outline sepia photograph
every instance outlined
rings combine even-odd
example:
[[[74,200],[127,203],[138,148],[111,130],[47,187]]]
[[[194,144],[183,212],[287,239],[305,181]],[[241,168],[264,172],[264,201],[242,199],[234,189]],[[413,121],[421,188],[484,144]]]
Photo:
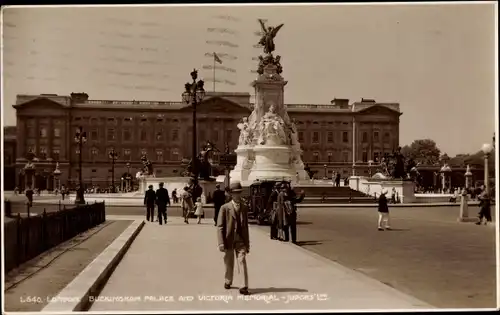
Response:
[[[99,314],[146,313],[369,312],[498,310],[500,306],[499,230],[497,141],[498,117],[498,3],[494,1],[449,2],[391,3],[310,3],[87,5],[7,5],[1,7],[1,101],[3,173],[2,180],[2,313],[92,313]]]

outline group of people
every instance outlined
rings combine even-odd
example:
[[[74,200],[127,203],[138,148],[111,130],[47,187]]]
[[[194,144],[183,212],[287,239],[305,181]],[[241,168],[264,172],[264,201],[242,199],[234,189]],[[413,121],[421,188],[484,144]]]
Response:
[[[149,185],[148,189],[145,194],[144,200],[144,204],[146,207],[146,217],[147,221],[154,222],[155,204],[158,208],[157,214],[158,214],[157,220],[160,224],[158,225],[167,224],[167,206],[170,206],[170,200],[168,190],[164,187],[164,183],[160,181],[159,185],[159,189],[154,192],[153,185]]]
[[[287,242],[290,241],[290,235],[292,243],[296,243],[297,204],[303,201],[305,195],[303,191],[298,196],[288,183],[285,182],[281,183],[277,182],[274,186],[269,198],[267,207],[271,209],[270,222],[270,238],[274,240],[278,240]]]

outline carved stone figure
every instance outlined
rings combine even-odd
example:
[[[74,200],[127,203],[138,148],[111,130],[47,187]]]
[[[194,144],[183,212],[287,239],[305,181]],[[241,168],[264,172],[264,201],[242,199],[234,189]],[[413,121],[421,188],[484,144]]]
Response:
[[[279,25],[275,27],[268,27],[267,30],[263,20],[259,18],[259,23],[260,23],[263,34],[263,35],[258,43],[264,47],[264,53],[269,54],[271,54],[275,49],[274,39],[278,32],[284,24]]]
[[[286,136],[284,128],[284,123],[283,119],[276,114],[274,105],[271,105],[268,112],[263,116],[259,124],[259,136],[258,143],[262,145],[266,143],[268,139],[274,136],[278,138],[282,143],[286,143]]]
[[[154,175],[153,166],[151,161],[149,160],[148,159],[146,154],[145,154],[141,156],[141,161],[143,165],[142,174],[145,175]]]
[[[280,63],[280,58],[282,57],[278,55],[275,57],[274,64],[277,68],[276,72],[279,74],[281,74],[283,71],[283,69]]]
[[[251,140],[251,131],[247,117],[243,117],[242,120],[237,126],[240,131],[239,144],[240,145],[246,145],[250,144]]]

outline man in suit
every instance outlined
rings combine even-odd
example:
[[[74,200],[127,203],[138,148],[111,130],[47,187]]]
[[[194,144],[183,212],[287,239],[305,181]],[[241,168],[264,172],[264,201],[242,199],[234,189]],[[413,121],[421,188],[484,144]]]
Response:
[[[214,217],[214,225],[217,225],[217,219],[220,209],[225,202],[225,192],[220,189],[220,184],[216,184],[216,189],[213,194],[213,200],[215,212]]]
[[[222,206],[218,215],[217,228],[218,247],[220,251],[224,253],[225,275],[224,289],[230,289],[233,281],[234,265],[234,258],[236,253],[238,267],[238,271],[243,268],[243,279],[244,283],[239,292],[244,295],[248,295],[248,274],[246,260],[246,256],[249,252],[250,247],[248,221],[248,211],[247,207],[242,201],[241,195],[242,193],[242,187],[240,182],[233,182],[229,187],[232,200]]]
[[[155,191],[153,189],[153,185],[149,185],[148,189],[145,194],[144,200],[144,204],[146,207],[147,211],[146,215],[147,221],[154,220],[154,213],[156,197]]]
[[[164,220],[165,225],[167,222],[167,205],[170,205],[170,200],[168,192],[168,190],[164,188],[164,184],[165,183],[161,182],[159,184],[159,188],[156,192],[156,203],[158,207],[158,220],[160,225],[162,225],[162,221]]]
[[[295,192],[289,184],[285,184],[286,193],[285,194],[285,201],[289,201],[288,205],[291,208],[284,212],[285,219],[285,223],[283,228],[284,230],[284,241],[287,242],[291,239],[292,243],[296,244],[297,234],[297,204],[302,202],[305,196],[304,191],[301,191],[298,197]]]
[[[276,182],[274,186],[270,196],[267,204],[267,208],[270,209],[271,213],[270,218],[270,238],[274,240],[278,239],[278,226],[277,207],[276,203],[278,198],[279,193],[280,183]]]

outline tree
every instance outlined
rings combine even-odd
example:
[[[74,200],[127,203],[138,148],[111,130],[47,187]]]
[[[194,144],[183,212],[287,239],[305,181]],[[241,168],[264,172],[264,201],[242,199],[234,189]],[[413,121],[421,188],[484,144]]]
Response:
[[[430,139],[422,139],[418,140],[415,140],[410,146],[406,145],[401,149],[401,153],[408,159],[412,159],[421,164],[428,165],[433,165],[439,162],[440,154],[440,150],[434,141]]]

